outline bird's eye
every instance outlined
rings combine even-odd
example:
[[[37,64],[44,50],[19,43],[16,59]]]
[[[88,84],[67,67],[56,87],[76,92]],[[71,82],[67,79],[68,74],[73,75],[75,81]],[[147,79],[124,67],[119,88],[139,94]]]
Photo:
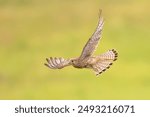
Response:
[[[72,63],[75,61],[71,60]]]

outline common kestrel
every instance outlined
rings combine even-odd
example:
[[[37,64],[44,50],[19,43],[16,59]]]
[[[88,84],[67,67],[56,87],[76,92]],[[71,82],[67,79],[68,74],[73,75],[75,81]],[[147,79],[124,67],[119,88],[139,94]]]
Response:
[[[101,10],[99,14],[99,19],[98,24],[95,31],[88,41],[84,47],[80,56],[75,58],[65,59],[61,57],[57,58],[56,57],[52,58],[53,57],[47,58],[46,59],[47,63],[44,64],[51,69],[61,69],[67,66],[71,65],[76,68],[86,68],[93,69],[97,76],[98,75],[100,74],[110,67],[113,63],[113,61],[117,60],[117,57],[118,53],[113,49],[109,50],[106,52],[97,56],[92,56],[95,50],[98,45],[99,40],[100,42],[102,30],[103,29],[104,21],[102,17],[101,16]]]

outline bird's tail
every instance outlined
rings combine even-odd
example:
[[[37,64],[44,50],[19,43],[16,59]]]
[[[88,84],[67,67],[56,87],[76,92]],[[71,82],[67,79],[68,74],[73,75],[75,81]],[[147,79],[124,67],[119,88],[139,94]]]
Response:
[[[102,73],[108,69],[109,67],[110,69],[110,67],[113,63],[113,61],[117,60],[118,54],[113,48],[112,50],[110,50],[98,56],[97,57],[98,61],[93,65],[93,70],[95,71],[96,75],[98,75]]]

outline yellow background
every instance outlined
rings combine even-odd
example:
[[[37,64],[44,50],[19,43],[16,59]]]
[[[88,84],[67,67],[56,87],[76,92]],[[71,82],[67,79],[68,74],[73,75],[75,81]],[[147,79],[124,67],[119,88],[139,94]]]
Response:
[[[0,0],[0,99],[150,99],[150,13],[149,0]],[[61,70],[53,70],[49,69],[43,65],[46,57],[62,57],[67,58],[79,56],[83,47],[95,29],[98,21],[98,16],[99,9],[103,10],[103,16],[105,20],[105,23],[103,31],[102,39],[95,53],[97,55],[115,47],[119,54],[118,59],[110,69],[98,77],[97,78],[92,70],[84,69],[80,70],[72,67],[67,67]]]

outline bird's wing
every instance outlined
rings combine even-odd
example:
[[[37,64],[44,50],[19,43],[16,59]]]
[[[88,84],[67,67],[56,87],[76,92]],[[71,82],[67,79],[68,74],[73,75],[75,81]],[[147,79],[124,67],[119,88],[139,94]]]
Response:
[[[71,65],[71,59],[65,59],[61,57],[59,58],[53,57],[55,58],[49,57],[51,58],[46,58],[47,63],[45,63],[46,66],[52,69],[60,69],[65,67]]]
[[[83,59],[90,56],[94,53],[94,51],[98,45],[98,43],[101,37],[102,30],[104,23],[104,21],[102,17],[101,16],[101,9],[100,12],[99,19],[97,27],[95,31],[84,47],[81,54],[80,59]]]

